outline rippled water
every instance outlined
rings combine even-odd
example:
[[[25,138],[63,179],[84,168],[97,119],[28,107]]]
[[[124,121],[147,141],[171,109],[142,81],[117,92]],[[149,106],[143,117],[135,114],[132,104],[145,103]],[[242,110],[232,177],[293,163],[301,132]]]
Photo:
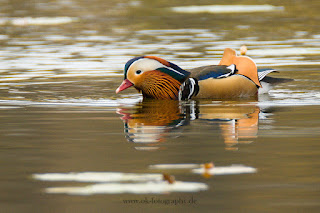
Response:
[[[197,8],[193,1],[161,1],[97,0],[89,2],[79,1],[0,1],[0,140],[0,159],[2,171],[0,177],[0,210],[10,212],[70,212],[129,211],[138,212],[142,209],[160,213],[172,207],[176,212],[191,211],[248,212],[287,212],[292,211],[319,212],[319,184],[320,90],[319,60],[320,56],[319,3],[315,1],[268,1],[268,5],[250,1],[233,2],[229,1],[200,1]],[[185,69],[218,63],[225,47],[230,47],[238,50],[242,44],[248,47],[247,55],[251,56],[259,67],[271,67],[280,71],[273,76],[295,79],[294,81],[278,85],[267,94],[261,95],[258,100],[229,101],[209,100],[184,102],[172,101],[143,101],[133,88],[116,95],[115,90],[122,80],[124,63],[132,57],[140,55],[155,55],[173,62]]]

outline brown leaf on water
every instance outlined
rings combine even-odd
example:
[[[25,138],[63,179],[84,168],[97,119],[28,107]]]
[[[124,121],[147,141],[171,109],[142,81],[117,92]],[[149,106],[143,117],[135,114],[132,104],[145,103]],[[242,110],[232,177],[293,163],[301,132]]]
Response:
[[[175,183],[175,177],[172,175],[166,174],[168,173],[163,173],[163,180],[167,181],[170,185],[171,184]]]

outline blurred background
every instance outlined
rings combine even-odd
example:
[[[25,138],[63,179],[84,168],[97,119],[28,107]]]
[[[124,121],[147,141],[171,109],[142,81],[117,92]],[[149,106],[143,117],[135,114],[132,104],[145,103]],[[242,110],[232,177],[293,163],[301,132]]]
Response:
[[[140,212],[141,208],[160,213],[172,207],[178,212],[215,210],[221,212],[232,212],[242,210],[246,212],[281,212],[296,211],[319,212],[319,201],[319,150],[320,119],[319,115],[320,95],[319,75],[320,55],[320,2],[313,0],[258,0],[219,1],[201,0],[197,1],[185,0],[168,1],[126,0],[0,0],[0,166],[0,210],[4,212],[107,212],[131,211]],[[155,55],[173,62],[185,69],[218,63],[225,48],[230,47],[238,51],[243,44],[248,48],[247,55],[253,58],[259,67],[271,67],[280,71],[276,76],[296,79],[295,81],[279,85],[258,100],[240,101],[209,100],[192,103],[185,108],[177,102],[142,102],[139,94],[132,88],[118,95],[114,92],[123,79],[123,67],[127,60],[140,55]],[[200,163],[211,162],[221,166],[243,164],[256,168],[258,173],[205,178],[184,170],[172,172],[178,180],[206,183],[209,190],[191,193],[175,192],[164,194],[122,194],[108,193],[84,196],[46,193],[45,188],[56,186],[83,186],[85,183],[56,182],[33,180],[32,175],[38,173],[60,173],[93,171],[108,172],[160,173],[168,171],[153,171],[147,168],[152,164]],[[155,197],[161,199],[189,199],[192,194],[198,201],[197,205],[153,205],[123,204],[123,199],[142,199]]]

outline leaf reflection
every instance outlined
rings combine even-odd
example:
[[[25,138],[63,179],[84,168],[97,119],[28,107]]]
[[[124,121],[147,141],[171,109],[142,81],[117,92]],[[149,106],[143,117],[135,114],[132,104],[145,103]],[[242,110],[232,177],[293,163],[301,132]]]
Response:
[[[260,109],[256,104],[248,103],[225,103],[213,104],[215,102],[205,103],[194,101],[184,102],[161,100],[145,100],[135,105],[134,109],[122,108],[118,108],[117,113],[121,115],[124,123],[124,130],[126,139],[130,142],[139,143],[143,143],[144,147],[136,147],[136,149],[145,150],[153,150],[158,149],[161,142],[165,142],[169,137],[180,137],[184,129],[192,122],[197,122],[197,126],[202,125],[210,126],[210,129],[217,130],[222,137],[227,150],[237,150],[236,145],[240,143],[251,143],[257,138],[258,130],[258,125]]]

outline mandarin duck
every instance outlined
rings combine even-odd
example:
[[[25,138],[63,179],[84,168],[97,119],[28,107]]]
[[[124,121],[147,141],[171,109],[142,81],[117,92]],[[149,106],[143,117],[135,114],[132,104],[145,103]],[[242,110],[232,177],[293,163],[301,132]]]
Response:
[[[246,56],[237,56],[236,51],[230,48],[226,48],[219,64],[199,67],[188,70],[184,70],[175,64],[155,56],[146,56],[136,57],[130,60],[125,64],[124,75],[124,79],[121,85],[116,89],[116,94],[134,85],[137,90],[142,92],[144,98],[163,99],[177,99],[181,100],[196,99],[220,99],[241,98],[256,97],[260,93],[264,93],[263,88],[268,89],[274,84],[288,81],[289,79],[266,77],[269,73],[277,71],[273,69],[258,69],[254,61],[250,58]]]

